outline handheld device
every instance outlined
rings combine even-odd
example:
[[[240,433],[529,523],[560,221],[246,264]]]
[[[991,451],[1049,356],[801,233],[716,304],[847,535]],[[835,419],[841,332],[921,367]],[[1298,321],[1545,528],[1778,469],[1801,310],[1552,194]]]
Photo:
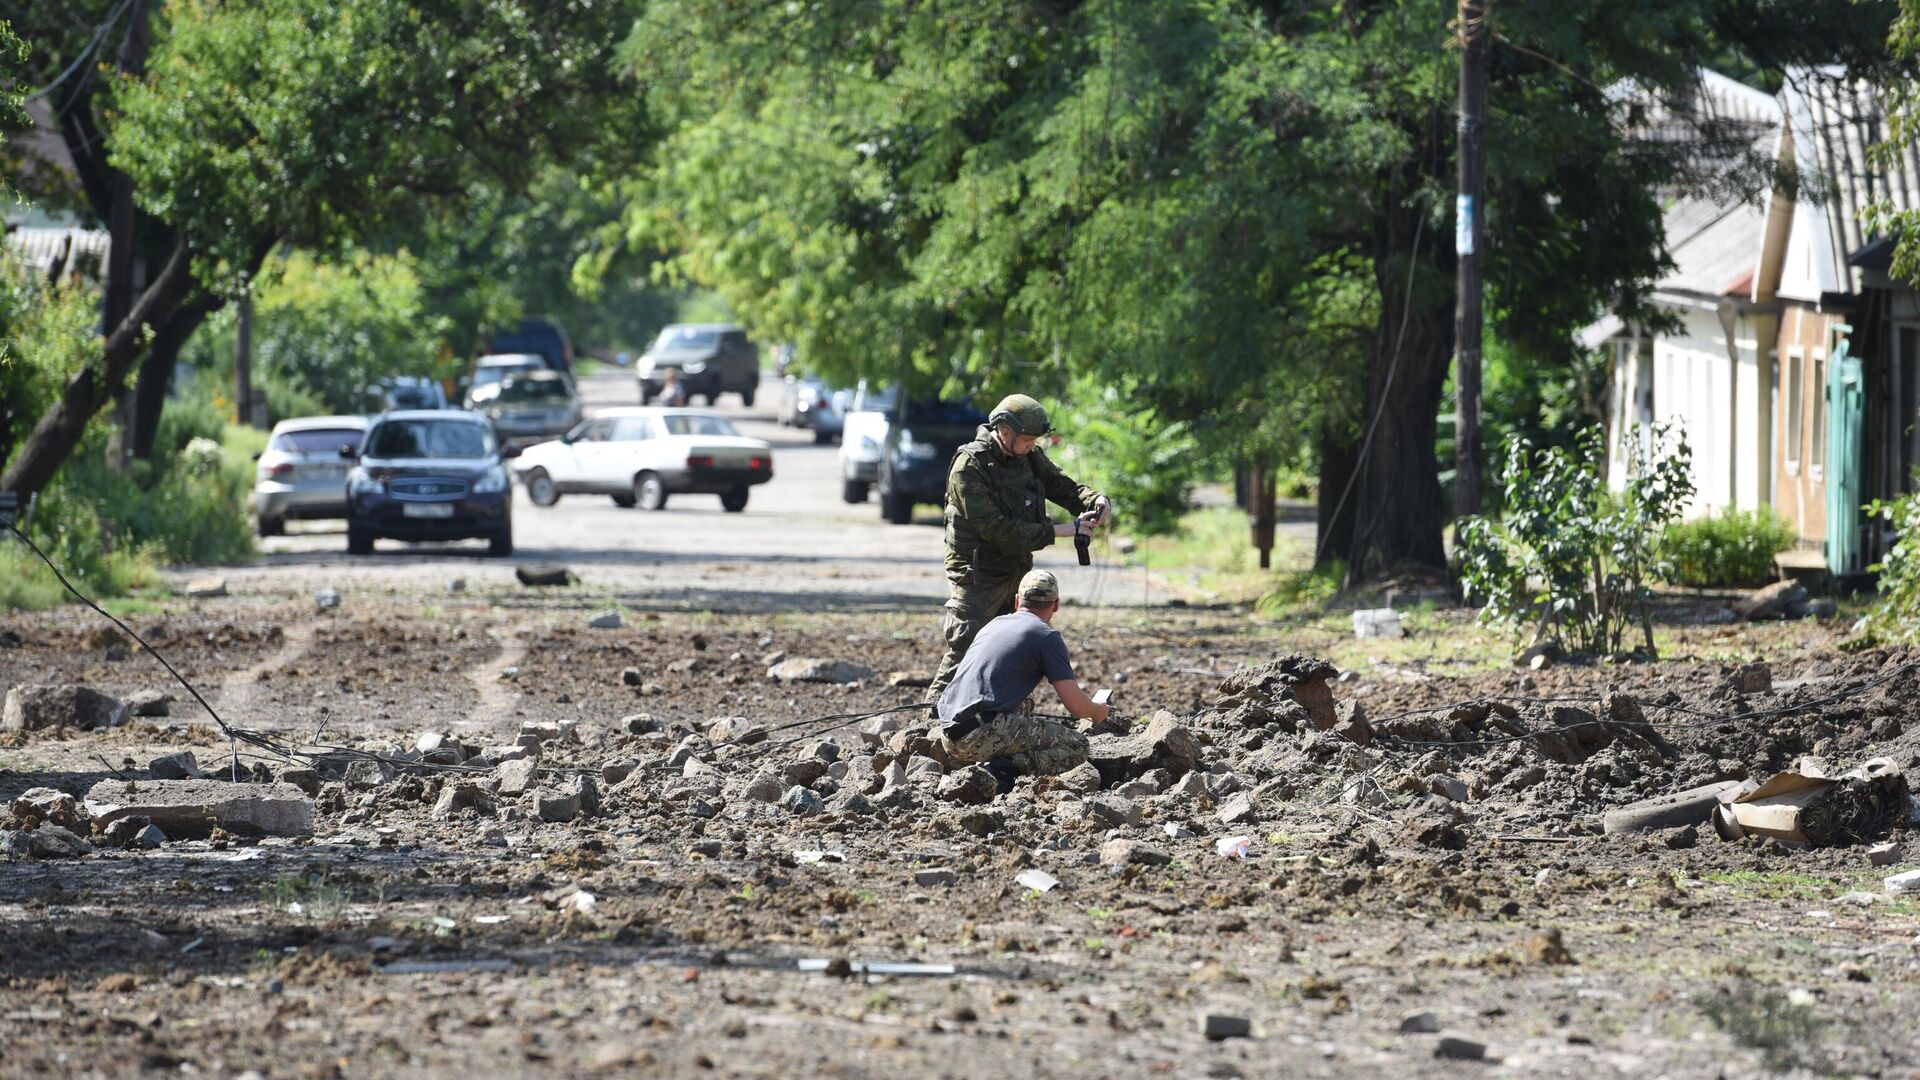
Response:
[[[1090,532],[1084,530],[1076,519],[1074,541],[1079,565],[1085,566],[1090,565],[1090,545],[1091,537]]]

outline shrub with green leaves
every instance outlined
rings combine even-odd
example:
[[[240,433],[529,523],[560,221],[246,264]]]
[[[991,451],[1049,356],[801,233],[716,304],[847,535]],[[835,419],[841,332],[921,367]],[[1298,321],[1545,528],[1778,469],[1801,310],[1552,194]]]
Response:
[[[1910,642],[1920,638],[1920,495],[1908,494],[1890,501],[1877,500],[1866,507],[1869,517],[1888,520],[1898,538],[1881,562],[1868,568],[1878,572],[1877,589],[1879,599],[1868,617],[1868,634],[1871,639],[1884,642]]]
[[[1185,422],[1166,422],[1150,407],[1144,407],[1131,386],[1117,386],[1084,377],[1070,387],[1064,403],[1055,409],[1054,426],[1062,432],[1064,441],[1054,456],[1069,475],[1108,494],[1115,504],[1118,528],[1137,534],[1162,535],[1173,531],[1186,511],[1195,473],[1192,459],[1199,449]]]
[[[1791,547],[1797,535],[1770,506],[1746,512],[1729,508],[1713,516],[1670,526],[1666,531],[1664,552],[1674,565],[1674,583],[1694,587],[1748,588],[1763,585],[1777,577],[1773,556]]]
[[[1663,426],[1630,435],[1627,478],[1619,491],[1608,492],[1603,474],[1604,446],[1598,428],[1584,432],[1575,451],[1556,447],[1538,451],[1525,438],[1509,438],[1497,479],[1506,495],[1503,518],[1471,517],[1460,521],[1455,559],[1467,598],[1482,605],[1481,621],[1521,633],[1532,627],[1532,641],[1578,652],[1620,653],[1635,625],[1642,631],[1644,653],[1654,655],[1650,608],[1650,583],[1671,580],[1674,567],[1661,542],[1666,527],[1679,516],[1695,489],[1690,476],[1690,449],[1683,436]]]

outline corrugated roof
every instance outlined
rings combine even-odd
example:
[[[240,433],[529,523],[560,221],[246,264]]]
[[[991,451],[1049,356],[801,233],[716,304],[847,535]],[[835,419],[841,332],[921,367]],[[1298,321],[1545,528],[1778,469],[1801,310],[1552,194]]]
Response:
[[[1764,237],[1765,213],[1758,200],[1742,197],[1740,183],[1708,185],[1708,190],[1676,196],[1663,215],[1663,235],[1675,268],[1656,283],[1656,290],[1718,299],[1738,290],[1743,282],[1750,282],[1757,266]],[[1749,163],[1734,159],[1743,151],[1760,160],[1771,159],[1782,119],[1781,104],[1771,95],[1711,71],[1701,70],[1697,88],[1684,116],[1662,115],[1653,137],[1697,140],[1708,159],[1697,163],[1708,171],[1735,172]]]
[[[1886,162],[1875,159],[1870,150],[1888,136],[1887,114],[1879,94],[1864,80],[1849,80],[1841,68],[1823,67],[1790,70],[1782,92],[1797,163],[1803,182],[1802,198],[1814,203],[1825,228],[1809,236],[1817,276],[1827,291],[1857,293],[1861,287],[1860,269],[1848,265],[1849,257],[1875,239],[1867,233],[1862,215],[1869,206],[1883,202],[1902,210],[1920,209],[1920,157],[1910,145]]]
[[[105,263],[109,247],[109,234],[104,231],[73,228],[18,227],[7,232],[3,240],[6,250],[26,265],[45,273],[65,249],[66,255],[65,272],[70,273],[81,263],[91,263],[96,273]]]

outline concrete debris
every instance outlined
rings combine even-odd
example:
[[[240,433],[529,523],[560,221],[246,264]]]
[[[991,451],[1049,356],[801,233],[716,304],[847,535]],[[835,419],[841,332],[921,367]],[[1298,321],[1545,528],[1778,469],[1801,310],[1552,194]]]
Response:
[[[181,595],[191,598],[216,598],[228,596],[227,584],[224,578],[215,576],[190,579],[182,588]]]
[[[1172,861],[1172,855],[1164,850],[1132,839],[1118,838],[1105,842],[1100,849],[1099,858],[1102,865],[1120,867],[1135,864],[1150,866],[1164,866]]]
[[[995,779],[987,769],[979,765],[972,765],[941,778],[937,791],[937,797],[945,801],[973,805],[982,805],[992,802],[998,793],[998,786]]]
[[[1352,621],[1355,637],[1359,639],[1399,639],[1405,636],[1398,612],[1392,608],[1355,610],[1352,616]]]
[[[447,820],[467,811],[472,811],[489,818],[494,814],[494,804],[487,791],[479,785],[467,782],[455,781],[448,783],[443,787],[432,811],[432,816],[437,820]]]
[[[925,868],[914,871],[914,884],[925,887],[945,886],[954,884],[957,880],[956,872],[950,868]]]
[[[500,763],[494,770],[498,780],[497,793],[503,797],[516,797],[524,794],[537,786],[537,761],[529,757]]]
[[[158,780],[175,780],[198,779],[203,775],[194,755],[190,750],[154,758],[149,764],[148,771],[152,778]]]
[[[339,607],[342,600],[342,594],[336,589],[329,587],[324,587],[314,592],[313,599],[317,610],[331,610]]]
[[[1770,666],[1764,662],[1753,662],[1741,666],[1730,675],[1726,683],[1729,688],[1743,694],[1756,694],[1768,692],[1774,687]]]
[[[1435,1058],[1458,1060],[1484,1060],[1487,1048],[1484,1043],[1461,1036],[1443,1034],[1438,1039],[1434,1053]]]
[[[598,814],[602,805],[601,793],[598,786],[589,775],[577,774],[568,783],[565,790],[576,800],[581,812],[589,816]]]
[[[1608,834],[1654,830],[1706,822],[1711,818],[1723,795],[1741,788],[1742,781],[1731,780],[1718,782],[1646,799],[1606,812],[1602,819],[1603,831]]]
[[[805,787],[796,785],[787,790],[781,801],[782,806],[797,816],[812,816],[824,812],[825,806],[824,801],[817,794]]]
[[[1785,614],[1788,606],[1806,601],[1808,594],[1805,586],[1789,579],[1776,582],[1749,594],[1734,605],[1735,614],[1742,619],[1753,621],[1777,618]]]
[[[532,587],[564,587],[580,580],[571,570],[563,566],[521,566],[516,568],[516,577],[522,585]]]
[[[1432,794],[1438,795],[1456,803],[1463,803],[1469,801],[1469,790],[1466,782],[1456,777],[1442,775],[1429,778],[1429,789]]]
[[[1231,825],[1254,821],[1254,812],[1250,796],[1244,793],[1231,796],[1218,812],[1218,819],[1224,824]]]
[[[11,806],[11,816],[15,822],[25,825],[51,824],[71,828],[85,828],[91,820],[71,794],[52,788],[40,787],[29,789],[15,798]]]
[[[788,658],[767,667],[767,678],[783,682],[818,682],[838,684],[847,684],[871,678],[874,673],[872,669],[846,661],[815,658]]]
[[[22,684],[10,688],[0,718],[0,731],[17,732],[69,727],[86,730],[110,728],[124,723],[127,717],[126,705],[114,698],[79,684]]]
[[[1893,841],[1888,841],[1870,846],[1867,853],[1872,866],[1888,866],[1901,861],[1903,853],[1903,844]]]
[[[144,816],[170,836],[205,836],[215,827],[240,835],[301,836],[313,833],[314,801],[294,785],[281,782],[262,784],[204,780],[102,781],[89,790],[84,805],[100,827],[123,816]]]
[[[145,818],[137,815],[116,820],[103,830],[102,837],[108,845],[119,848],[148,850],[159,847],[166,842],[165,833]]]
[[[1163,710],[1154,714],[1143,731],[1124,736],[1098,735],[1089,740],[1088,760],[1098,772],[1104,785],[1112,786],[1162,767],[1175,776],[1185,775],[1200,758],[1200,746],[1191,732],[1170,713]]]
[[[625,623],[621,614],[618,610],[610,610],[596,614],[588,620],[588,627],[592,629],[613,630],[622,628]]]
[[[770,737],[765,725],[742,716],[730,716],[713,719],[707,726],[706,736],[712,746],[729,743],[747,746],[764,742]]]
[[[576,795],[550,788],[538,788],[533,795],[536,815],[544,822],[555,823],[570,822],[578,816],[580,811],[580,801]]]
[[[1887,877],[1884,881],[1884,887],[1888,893],[1901,894],[1920,892],[1920,870],[1913,870]]]
[[[1209,1041],[1221,1041],[1233,1038],[1246,1038],[1252,1035],[1252,1026],[1249,1018],[1242,1016],[1209,1012],[1202,1009],[1198,1014],[1198,1026],[1201,1034]]]
[[[1082,804],[1084,817],[1107,827],[1118,827],[1138,824],[1142,818],[1143,812],[1138,803],[1115,794],[1090,796]]]
[[[1267,663],[1230,674],[1220,685],[1216,708],[1229,710],[1242,705],[1261,717],[1278,718],[1290,712],[1288,704],[1297,705],[1315,729],[1328,730],[1338,721],[1330,684],[1338,675],[1337,669],[1320,659],[1296,654],[1281,657]]]
[[[130,715],[140,717],[165,717],[169,715],[171,706],[175,700],[170,694],[155,690],[144,690],[135,693],[127,700],[126,705]]]
[[[1398,1027],[1398,1032],[1402,1034],[1437,1034],[1440,1030],[1440,1024],[1436,1014],[1430,1011],[1423,1011],[1409,1014],[1403,1018]]]
[[[71,830],[58,825],[44,825],[29,831],[12,831],[0,833],[0,854],[46,859],[74,858],[89,854],[93,847]]]

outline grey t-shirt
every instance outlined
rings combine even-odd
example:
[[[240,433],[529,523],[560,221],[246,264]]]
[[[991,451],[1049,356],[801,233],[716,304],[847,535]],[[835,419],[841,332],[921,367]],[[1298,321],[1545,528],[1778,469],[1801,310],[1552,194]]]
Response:
[[[1075,677],[1061,633],[1036,616],[1023,610],[993,619],[980,630],[937,704],[942,727],[949,725],[970,708],[979,705],[986,714],[1012,711],[1044,680],[1051,682]]]

